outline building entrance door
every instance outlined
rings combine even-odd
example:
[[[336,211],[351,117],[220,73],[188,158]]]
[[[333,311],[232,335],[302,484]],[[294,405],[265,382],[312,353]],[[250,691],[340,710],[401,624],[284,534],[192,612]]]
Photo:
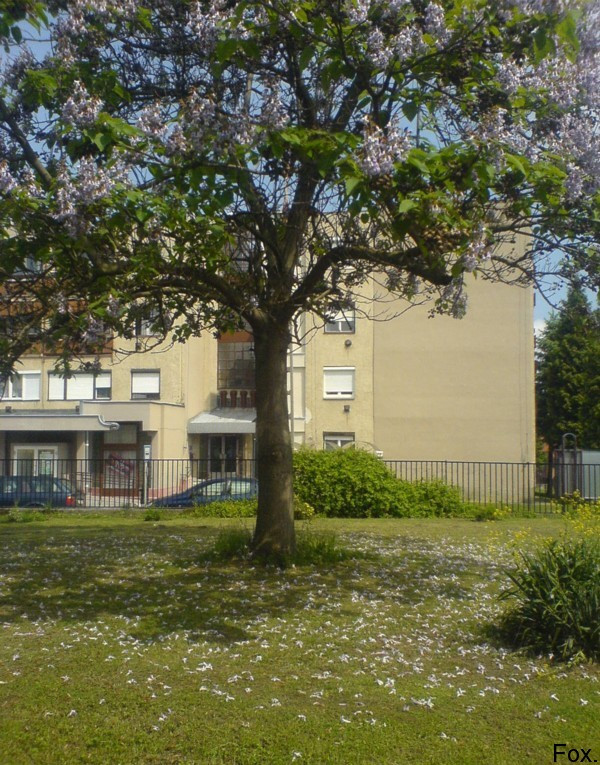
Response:
[[[237,468],[237,462],[239,451],[239,437],[234,435],[215,435],[209,437],[209,472],[213,475],[235,475]]]

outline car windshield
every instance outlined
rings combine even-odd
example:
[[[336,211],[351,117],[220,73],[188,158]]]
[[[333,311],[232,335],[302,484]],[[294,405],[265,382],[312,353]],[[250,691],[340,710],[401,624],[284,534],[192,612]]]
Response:
[[[193,492],[194,496],[210,497],[219,496],[224,493],[226,486],[226,481],[215,481],[215,482],[197,486]]]
[[[230,493],[233,495],[250,495],[254,493],[254,486],[252,481],[247,479],[235,479],[230,482]]]

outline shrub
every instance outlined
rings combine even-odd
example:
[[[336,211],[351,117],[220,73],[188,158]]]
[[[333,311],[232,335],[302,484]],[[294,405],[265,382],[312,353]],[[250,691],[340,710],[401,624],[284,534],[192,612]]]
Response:
[[[159,521],[161,518],[161,514],[158,509],[149,508],[144,515],[144,521]]]
[[[210,551],[207,557],[213,557],[219,560],[227,560],[244,558],[248,557],[250,549],[250,545],[252,537],[251,533],[248,529],[241,527],[236,528],[229,528],[220,530],[215,540],[211,555]]]
[[[475,521],[498,521],[510,517],[513,512],[511,508],[507,506],[500,507],[493,505],[474,505],[469,508],[469,514]]]
[[[461,516],[467,514],[467,507],[461,497],[460,490],[437,480],[413,484],[396,478],[380,459],[365,451],[353,449],[349,450],[321,451],[302,449],[294,454],[295,490],[299,498],[314,507],[316,513],[332,517],[396,517]]]
[[[294,516],[295,520],[310,520],[315,517],[316,513],[314,507],[306,502],[300,499],[295,495],[294,498]]]
[[[448,485],[440,480],[423,481],[414,484],[416,506],[413,514],[428,517],[453,517],[465,515],[468,509],[462,498],[460,490],[456,487]]]
[[[578,654],[591,658],[600,659],[600,542],[597,537],[554,540],[544,543],[530,553],[519,552],[516,570],[508,573],[513,585],[499,596],[512,603],[502,620],[500,632],[514,644],[544,653],[551,652],[561,659],[568,659]]]
[[[294,485],[298,498],[312,506],[317,513],[332,517],[373,517],[409,515],[415,498],[415,491],[412,485],[398,481],[382,461],[373,455],[361,450],[318,451],[307,449],[302,449],[294,453]]]
[[[6,521],[13,523],[27,523],[45,520],[47,516],[41,511],[37,509],[24,509],[13,507],[8,512],[6,516]]]
[[[223,518],[248,518],[256,516],[257,510],[257,498],[242,500],[221,500],[202,505],[197,505],[192,508],[184,510],[182,514],[202,518],[216,517]]]

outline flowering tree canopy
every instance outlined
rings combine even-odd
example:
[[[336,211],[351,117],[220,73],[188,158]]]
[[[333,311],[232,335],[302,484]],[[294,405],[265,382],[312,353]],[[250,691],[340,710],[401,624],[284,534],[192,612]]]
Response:
[[[11,329],[0,338],[2,356],[10,366],[39,330],[60,343],[65,358],[107,326],[126,336],[136,316],[152,314],[158,329],[182,339],[208,328],[219,330],[249,325],[254,333],[257,365],[257,430],[260,491],[256,549],[292,548],[290,439],[287,423],[285,357],[295,316],[307,311],[322,315],[349,302],[359,286],[375,273],[390,291],[406,297],[431,290],[438,310],[463,313],[462,276],[473,269],[495,278],[542,280],[551,273],[597,287],[600,167],[597,115],[600,102],[599,3],[586,0],[233,0],[56,0],[48,3],[30,0],[0,14],[5,53],[0,90],[0,195],[2,318]]]

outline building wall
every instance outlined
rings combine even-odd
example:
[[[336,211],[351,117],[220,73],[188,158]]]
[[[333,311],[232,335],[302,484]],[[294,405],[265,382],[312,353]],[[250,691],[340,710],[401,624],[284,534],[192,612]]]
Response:
[[[385,459],[425,459],[491,461],[533,461],[534,455],[533,291],[474,279],[468,284],[469,310],[461,321],[444,316],[428,319],[429,306],[416,307],[389,321],[371,321],[359,316],[353,333],[329,333],[306,317],[307,341],[295,349],[293,382],[288,375],[288,387],[293,396],[295,442],[323,448],[323,434],[353,434],[356,445],[382,452]],[[101,366],[112,371],[112,400],[85,401],[81,413],[102,415],[105,420],[138,424],[138,447],[151,442],[153,458],[206,457],[206,439],[187,435],[187,423],[194,415],[217,408],[217,342],[209,332],[184,344],[157,347],[144,354],[101,356]],[[2,406],[10,405],[14,411],[36,409],[74,411],[78,401],[48,401],[48,374],[53,368],[55,358],[31,355],[16,369],[41,371],[41,401],[2,401]],[[355,370],[354,397],[329,399],[323,394],[323,371],[325,367],[349,367]],[[161,369],[160,401],[131,400],[131,369]],[[85,455],[85,434],[79,434],[72,445],[75,457]],[[244,438],[243,456],[252,456],[252,438]],[[0,434],[0,445],[15,442],[16,434]],[[72,435],[55,433],[56,442],[72,443]],[[120,346],[133,351],[135,340]],[[368,300],[372,285],[366,286],[364,297]]]
[[[309,333],[305,349],[306,359],[306,384],[305,393],[307,410],[306,418],[305,444],[323,449],[324,433],[353,433],[357,446],[370,449],[374,448],[374,382],[373,353],[374,323],[364,318],[356,318],[354,333],[326,333],[321,323],[312,322],[312,329]],[[352,398],[329,399],[324,396],[324,369],[335,367],[355,368],[354,393]],[[364,289],[370,293],[371,284]]]
[[[138,448],[145,443],[151,443],[153,458],[188,458],[187,421],[200,411],[213,408],[216,403],[216,343],[210,333],[198,338],[193,338],[184,344],[163,344],[153,348],[151,338],[144,338],[116,343],[114,353],[99,356],[101,370],[111,372],[111,400],[48,400],[49,376],[54,370],[56,357],[31,353],[24,357],[16,368],[17,372],[40,371],[40,398],[36,400],[4,399],[0,405],[11,409],[16,416],[20,411],[75,412],[77,407],[87,414],[99,414],[107,421],[138,424]],[[132,400],[131,387],[131,370],[160,370],[160,400]],[[89,441],[82,431],[73,442],[73,434],[61,433],[55,421],[53,433],[46,433],[45,437],[59,444],[71,444],[69,456],[82,458],[90,454]],[[27,441],[23,434],[3,433],[0,445]],[[149,348],[146,352],[131,354],[136,347],[143,348],[145,343]],[[94,361],[93,356],[82,361]]]
[[[532,290],[471,279],[467,287],[469,304],[466,317],[459,321],[444,315],[429,319],[427,306],[415,307],[396,319],[374,325],[374,375],[375,381],[374,442],[386,459],[490,461],[533,461],[535,457],[534,433],[533,300]]]

